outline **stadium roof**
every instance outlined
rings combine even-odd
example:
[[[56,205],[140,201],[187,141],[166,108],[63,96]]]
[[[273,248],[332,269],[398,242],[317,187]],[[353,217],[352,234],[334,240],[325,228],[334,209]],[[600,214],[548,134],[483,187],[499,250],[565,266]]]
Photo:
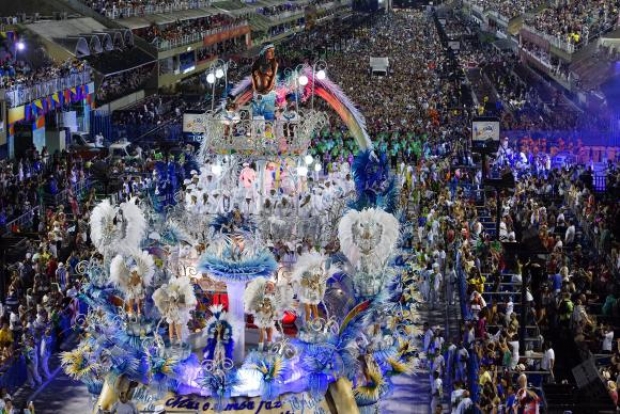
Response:
[[[190,20],[208,16],[220,13],[220,11],[213,8],[207,9],[197,9],[178,11],[165,14],[157,14],[147,15],[140,17],[131,17],[124,19],[116,20],[122,25],[132,30],[142,28],[148,27],[154,24],[161,26],[184,20]]]
[[[27,26],[27,29],[44,38],[49,39],[53,39],[56,43],[60,39],[66,38],[70,36],[75,36],[86,33],[101,32],[109,30],[92,18],[86,17],[84,18],[68,19],[60,21],[41,21]]]

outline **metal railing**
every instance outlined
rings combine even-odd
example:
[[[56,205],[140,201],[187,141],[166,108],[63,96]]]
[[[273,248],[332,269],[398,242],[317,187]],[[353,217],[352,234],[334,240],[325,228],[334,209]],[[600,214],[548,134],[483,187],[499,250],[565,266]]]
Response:
[[[545,40],[551,45],[570,54],[574,53],[576,45],[572,42],[567,41],[563,40],[558,36],[554,36],[540,31],[533,27],[527,24],[523,24],[522,29],[540,37]]]
[[[15,85],[4,90],[5,99],[8,103],[9,107],[16,107],[27,103],[39,98],[48,96],[58,92],[62,92],[66,89],[79,86],[92,82],[92,74],[90,68],[81,72],[62,77],[41,81],[31,85]]]
[[[7,223],[4,227],[3,234],[11,233],[16,225],[17,229],[21,229],[31,226],[36,211],[41,218],[41,210],[40,206],[35,206],[35,207],[11,221]]]
[[[291,17],[301,15],[305,13],[304,8],[299,8],[297,9],[283,12],[276,15],[269,15],[269,16],[261,14],[262,16],[267,18],[268,19],[273,22],[275,21],[279,21],[287,19]]]
[[[131,5],[120,7],[113,6],[113,8],[105,13],[106,17],[113,20],[134,17],[138,17],[155,14],[165,14],[180,11],[200,9],[204,9],[210,7],[211,3],[210,1],[200,0],[191,0],[187,1],[176,1],[172,3],[138,5]]]
[[[242,22],[227,26],[220,27],[205,31],[192,33],[168,40],[163,40],[155,39],[152,43],[159,51],[168,50],[194,43],[201,42],[205,37],[224,32],[229,31],[246,26],[248,26],[248,22],[244,20]]]

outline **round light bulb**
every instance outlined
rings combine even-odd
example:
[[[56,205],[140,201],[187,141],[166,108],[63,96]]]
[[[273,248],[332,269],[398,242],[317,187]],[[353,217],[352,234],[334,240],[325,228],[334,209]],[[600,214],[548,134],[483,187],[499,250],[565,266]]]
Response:
[[[208,83],[213,84],[215,81],[215,75],[213,73],[209,73],[206,78]]]
[[[307,76],[303,75],[301,75],[298,80],[300,85],[304,86],[307,85],[309,80]]]
[[[304,157],[304,160],[307,165],[308,165],[312,164],[313,160],[314,160],[312,155],[309,154]]]
[[[317,163],[316,165],[315,163],[314,169],[317,173],[318,172],[322,170],[322,165],[319,163]]]
[[[326,74],[325,70],[320,69],[316,74],[317,79],[322,80],[324,80],[326,78]]]
[[[217,175],[219,176],[222,172],[222,166],[218,164],[216,164],[212,166],[212,170],[213,174]]]
[[[299,176],[307,176],[308,172],[308,168],[305,166],[300,166],[297,168],[297,172]]]
[[[223,77],[224,75],[224,71],[220,68],[218,68],[215,73],[215,77],[219,79]]]
[[[18,43],[17,41],[16,47],[19,51],[23,51],[25,48],[25,44],[23,42],[19,41]]]

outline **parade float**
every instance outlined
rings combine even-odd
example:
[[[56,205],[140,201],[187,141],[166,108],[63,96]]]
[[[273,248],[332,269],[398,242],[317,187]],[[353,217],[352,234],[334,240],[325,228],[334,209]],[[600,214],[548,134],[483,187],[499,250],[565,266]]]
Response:
[[[364,127],[363,118],[335,84],[313,66],[301,66],[279,78],[273,45],[265,47],[248,78],[239,84],[220,108],[205,115],[205,130],[199,157],[200,165],[165,209],[153,194],[114,205],[104,199],[91,213],[91,239],[98,253],[78,266],[86,281],[79,296],[91,309],[77,320],[82,337],[75,350],[62,354],[63,370],[86,384],[94,399],[94,412],[106,412],[125,391],[143,412],[336,413],[378,412],[378,401],[390,393],[392,375],[413,374],[418,363],[415,283],[409,270],[399,264],[401,229],[395,181],[380,154],[374,153]],[[352,166],[354,190],[323,199],[319,211],[314,201],[324,181],[322,170],[307,153],[312,138],[327,121],[327,115],[301,106],[315,96],[323,99],[340,115],[355,136],[360,150]],[[335,241],[336,248],[322,248]]]

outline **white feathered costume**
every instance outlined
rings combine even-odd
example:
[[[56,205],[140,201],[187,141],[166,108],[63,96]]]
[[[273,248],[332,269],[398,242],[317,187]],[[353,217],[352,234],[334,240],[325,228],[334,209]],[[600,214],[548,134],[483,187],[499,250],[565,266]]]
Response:
[[[356,269],[371,273],[377,273],[382,271],[386,263],[394,252],[400,233],[398,220],[392,215],[380,209],[371,208],[360,211],[351,210],[343,216],[339,223],[338,230],[341,250]]]
[[[176,278],[171,278],[168,284],[164,284],[153,293],[153,300],[157,308],[161,314],[169,324],[177,324],[184,327],[191,318],[190,312],[196,307],[197,301],[194,290],[188,277],[178,277]]]
[[[327,280],[331,276],[338,270],[334,268],[326,269],[327,257],[317,252],[309,252],[299,256],[292,274],[292,279],[296,285],[298,298],[304,304],[318,305],[323,299],[325,293]]]
[[[273,328],[276,320],[282,316],[286,310],[292,310],[293,298],[293,291],[291,287],[287,285],[281,285],[275,286],[273,283],[262,277],[258,277],[250,282],[247,286],[244,294],[245,306],[245,312],[253,315],[255,325],[260,328],[265,329]]]
[[[397,242],[400,235],[398,220],[392,215],[380,209],[371,208],[360,212],[353,210],[344,215],[340,221],[338,229],[341,250],[355,269],[353,276],[356,292],[366,297],[371,297],[378,293],[383,287],[388,274],[387,263],[395,252]]]
[[[134,250],[129,253],[116,255],[112,260],[110,266],[110,282],[122,291],[126,300],[139,300],[144,297],[145,288],[151,285],[155,271],[155,265],[153,257],[146,251]]]
[[[113,206],[107,198],[94,207],[90,217],[91,239],[93,244],[98,251],[103,254],[114,254],[133,250],[138,248],[139,244],[146,234],[147,222],[141,209],[135,203],[134,197],[130,201],[123,203],[119,206]]]

